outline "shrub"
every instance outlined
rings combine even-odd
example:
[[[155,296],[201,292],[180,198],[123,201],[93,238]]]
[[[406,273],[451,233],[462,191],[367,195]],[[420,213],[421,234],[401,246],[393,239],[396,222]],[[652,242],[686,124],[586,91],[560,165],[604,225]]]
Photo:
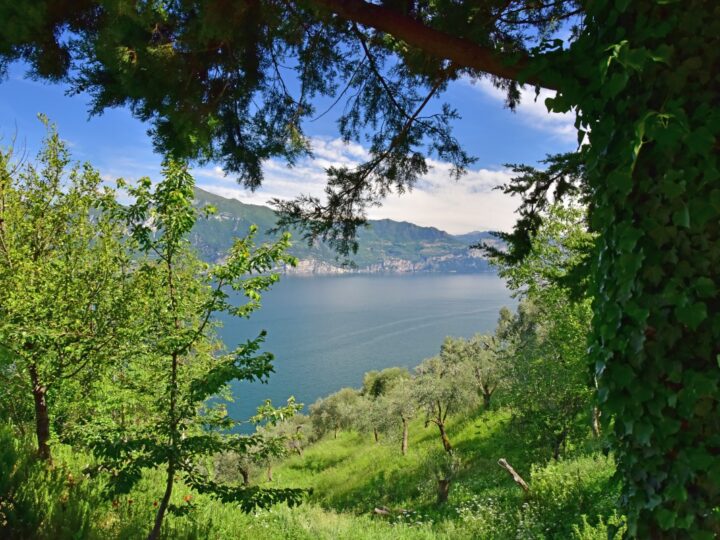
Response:
[[[530,496],[523,510],[518,537],[526,538],[571,538],[578,531],[584,531],[585,536],[580,538],[594,538],[590,534],[591,528],[600,531],[608,519],[612,518],[618,505],[619,486],[613,478],[615,468],[614,459],[598,454],[571,459],[551,462],[543,467],[532,467],[530,484]]]

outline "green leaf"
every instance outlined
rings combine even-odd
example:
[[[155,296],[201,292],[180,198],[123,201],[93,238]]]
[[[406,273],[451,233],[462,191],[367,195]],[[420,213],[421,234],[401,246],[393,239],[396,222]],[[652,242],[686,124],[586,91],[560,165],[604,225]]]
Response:
[[[676,308],[675,313],[678,320],[686,325],[693,330],[697,329],[700,325],[707,317],[707,308],[704,302],[697,302]]]
[[[670,510],[663,508],[659,508],[656,513],[658,523],[663,530],[669,530],[675,524],[676,514]]]
[[[686,139],[686,143],[691,150],[698,154],[705,155],[711,151],[715,143],[715,138],[708,128],[703,126],[695,130],[688,135]]]
[[[637,442],[643,445],[650,445],[650,438],[654,431],[653,427],[650,423],[641,421],[636,423],[634,429],[633,433]]]
[[[614,98],[624,89],[628,82],[629,76],[627,72],[623,71],[624,72],[617,72],[612,75],[604,87],[604,91],[610,98]]]
[[[683,204],[682,207],[674,212],[672,218],[675,225],[679,227],[690,228],[690,214],[689,209],[687,205]]]
[[[695,283],[695,289],[699,297],[704,298],[712,298],[718,295],[718,288],[715,284],[713,280],[707,277],[698,277]]]

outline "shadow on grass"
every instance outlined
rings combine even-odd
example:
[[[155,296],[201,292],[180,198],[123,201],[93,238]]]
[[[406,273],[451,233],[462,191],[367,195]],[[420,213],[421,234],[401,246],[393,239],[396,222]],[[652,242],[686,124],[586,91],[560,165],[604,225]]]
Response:
[[[346,461],[351,456],[347,455],[343,456],[329,455],[307,454],[302,460],[296,460],[289,464],[289,468],[300,471],[306,471],[314,473],[318,473],[330,468],[334,467]]]

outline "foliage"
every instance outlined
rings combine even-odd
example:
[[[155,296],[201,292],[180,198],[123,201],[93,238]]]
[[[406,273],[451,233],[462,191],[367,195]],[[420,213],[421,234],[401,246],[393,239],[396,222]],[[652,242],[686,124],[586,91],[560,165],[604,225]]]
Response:
[[[360,396],[357,390],[350,388],[344,388],[325,398],[321,398],[310,406],[310,417],[316,436],[321,437],[332,431],[335,438],[339,430],[346,430],[355,425],[356,416],[354,411],[360,402]]]
[[[590,197],[590,227],[600,233],[593,263],[592,291],[594,316],[591,353],[599,383],[599,396],[605,419],[612,423],[619,477],[625,480],[624,498],[630,536],[662,538],[712,538],[720,535],[720,465],[716,456],[720,434],[718,353],[720,344],[719,238],[718,137],[720,133],[716,79],[719,63],[720,7],[714,2],[588,2],[583,32],[566,53],[567,70],[557,76],[562,82],[559,94],[547,103],[556,112],[577,106],[577,125],[590,142],[585,159]]]
[[[590,376],[586,351],[591,319],[590,301],[586,298],[573,298],[570,290],[562,286],[563,281],[587,256],[594,237],[584,227],[583,212],[577,208],[556,206],[550,208],[533,239],[530,252],[520,261],[509,265],[506,258],[495,259],[501,275],[507,279],[509,287],[524,297],[514,318],[501,317],[496,335],[504,344],[501,354],[505,368],[509,399],[527,438],[536,437],[557,460],[570,439],[584,438],[590,426],[593,381]]]
[[[543,467],[533,466],[530,479],[531,493],[523,522],[524,533],[526,537],[541,538],[571,538],[575,528],[599,525],[600,516],[613,516],[619,497],[619,483],[614,479],[615,465],[612,458],[596,454],[581,457],[568,461],[553,461]]]
[[[256,185],[261,160],[279,154],[295,160],[304,147],[296,119],[313,114],[309,98],[316,95],[352,96],[340,125],[343,137],[359,139],[371,125],[372,156],[358,170],[332,169],[327,207],[310,197],[286,208],[289,221],[307,220],[311,235],[324,234],[347,250],[367,207],[390,191],[407,189],[427,167],[425,156],[418,148],[428,134],[430,147],[461,171],[470,160],[443,127],[453,111],[421,118],[422,106],[455,77],[490,74],[496,85],[506,89],[509,106],[518,102],[518,82],[529,82],[559,90],[547,103],[555,112],[576,111],[580,137],[590,141],[583,158],[590,203],[590,228],[600,234],[592,263],[593,353],[604,419],[613,423],[620,474],[625,478],[630,535],[645,537],[712,537],[720,534],[720,483],[716,455],[720,425],[718,410],[718,267],[718,122],[717,83],[720,25],[717,2],[660,0],[497,2],[381,2],[314,0],[308,2],[239,4],[228,12],[218,8],[226,3],[191,4],[151,3],[130,9],[125,2],[52,3],[14,2],[3,5],[0,51],[2,65],[21,57],[30,63],[35,75],[55,80],[77,73],[72,87],[93,93],[96,110],[129,102],[138,117],[153,121],[156,142],[179,155],[223,158],[228,170],[242,172]],[[304,89],[297,100],[288,94],[278,73],[289,55]],[[569,47],[554,35],[570,27]]]
[[[521,304],[514,322],[515,334],[510,355],[505,357],[508,401],[517,415],[517,421],[526,441],[535,438],[556,460],[567,446],[569,440],[583,439],[589,431],[591,423],[592,386],[587,368],[586,344],[590,315],[589,303],[573,304],[562,294],[545,294],[543,304],[527,303]]]
[[[302,490],[262,490],[218,484],[209,477],[201,466],[203,457],[232,450],[267,455],[277,451],[278,445],[259,436],[228,436],[223,432],[233,425],[221,403],[207,401],[224,392],[231,380],[265,380],[272,371],[272,354],[259,352],[265,333],[227,352],[213,332],[215,314],[222,312],[245,318],[260,306],[261,293],[277,281],[278,275],[271,272],[277,264],[294,262],[285,253],[290,239],[286,235],[277,243],[254,248],[252,228],[248,237],[236,241],[224,262],[210,267],[200,262],[189,248],[187,237],[195,222],[198,210],[192,205],[194,181],[183,164],[167,161],[163,179],[154,189],[149,179],[142,179],[135,187],[126,187],[134,202],[129,206],[116,208],[116,213],[126,220],[132,238],[143,257],[137,264],[135,294],[132,302],[134,330],[129,353],[108,386],[110,394],[116,387],[133,417],[131,421],[111,410],[105,415],[98,415],[86,426],[86,440],[102,463],[95,469],[110,472],[115,493],[125,493],[142,478],[141,469],[165,466],[167,470],[166,488],[159,505],[151,538],[158,537],[166,511],[182,511],[170,503],[176,475],[182,475],[183,481],[194,490],[238,503],[245,511],[281,501],[296,505],[302,494]],[[268,403],[259,410],[260,416],[272,422],[297,410],[293,403],[278,411]],[[238,305],[230,302],[230,290],[242,293],[247,301]]]
[[[491,404],[491,398],[499,386],[503,377],[501,366],[498,360],[498,353],[502,345],[496,336],[478,334],[470,339],[455,338],[447,337],[441,347],[441,357],[445,357],[450,361],[465,364],[465,368],[474,378],[477,394],[482,397],[485,408],[489,408]]]
[[[401,451],[404,456],[408,449],[408,435],[410,422],[419,412],[414,393],[414,380],[402,377],[385,393],[375,401],[375,421],[373,425],[381,432],[388,434],[394,439],[393,435],[399,435],[401,442]]]
[[[129,289],[129,261],[123,243],[121,222],[112,215],[115,199],[114,191],[102,187],[99,173],[89,165],[72,164],[67,148],[46,118],[40,117],[47,129],[47,136],[35,163],[18,163],[13,160],[12,149],[0,153],[0,288],[4,292],[0,309],[0,373],[7,393],[2,400],[3,408],[15,424],[22,424],[33,404],[38,453],[45,459],[50,459],[51,420],[57,434],[67,427],[67,418],[78,412],[72,410],[75,399],[83,387],[93,382],[106,370],[116,349],[124,345]]]
[[[416,402],[425,410],[426,428],[431,422],[437,426],[444,450],[449,453],[452,451],[452,445],[446,430],[446,422],[450,413],[455,413],[465,410],[474,402],[475,394],[471,379],[466,375],[464,363],[452,355],[442,354],[426,360],[416,368],[416,376],[414,388]]]

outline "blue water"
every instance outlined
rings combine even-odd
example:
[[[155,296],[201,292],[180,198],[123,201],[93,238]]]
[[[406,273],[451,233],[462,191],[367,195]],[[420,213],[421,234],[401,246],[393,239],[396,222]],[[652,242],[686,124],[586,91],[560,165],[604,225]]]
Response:
[[[268,384],[237,382],[233,384],[234,403],[229,406],[232,416],[238,419],[249,417],[264,399],[269,398],[276,404],[282,404],[291,395],[306,405],[345,386],[360,387],[365,371],[393,366],[415,367],[424,359],[437,354],[444,337],[449,335],[468,337],[478,332],[489,332],[495,327],[500,307],[515,305],[502,280],[493,274],[466,275],[432,274],[408,276],[285,277],[263,297],[263,307],[248,320],[226,319],[219,333],[228,346],[233,346],[265,329],[268,333],[265,349],[275,355],[275,371]]]

